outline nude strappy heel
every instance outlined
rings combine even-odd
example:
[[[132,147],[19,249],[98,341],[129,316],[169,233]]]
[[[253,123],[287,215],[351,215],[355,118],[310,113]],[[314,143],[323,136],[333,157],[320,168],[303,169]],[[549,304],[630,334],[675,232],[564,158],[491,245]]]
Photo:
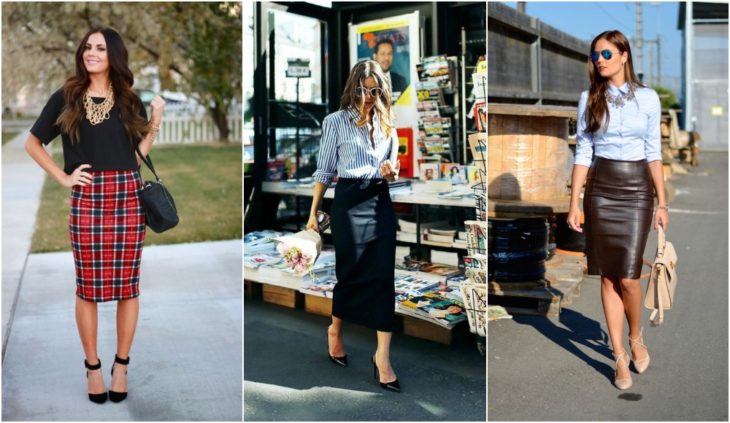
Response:
[[[643,342],[643,328],[641,328],[639,336],[637,338],[633,339],[629,337],[629,344],[632,349],[632,359],[633,357],[633,346],[638,345],[642,347],[647,351],[647,355],[645,359],[639,360],[633,359],[635,368],[639,374],[643,373],[648,368],[650,361],[650,357],[648,353],[648,349]]]
[[[629,368],[629,362],[628,355],[625,351],[617,356],[615,353],[613,354],[616,362],[616,368],[614,384],[617,388],[621,390],[625,390],[629,389],[632,385],[632,380],[630,376]],[[620,379],[617,378],[617,371],[620,364],[619,364],[622,359],[622,357],[625,364],[621,367],[625,367],[629,377]]]

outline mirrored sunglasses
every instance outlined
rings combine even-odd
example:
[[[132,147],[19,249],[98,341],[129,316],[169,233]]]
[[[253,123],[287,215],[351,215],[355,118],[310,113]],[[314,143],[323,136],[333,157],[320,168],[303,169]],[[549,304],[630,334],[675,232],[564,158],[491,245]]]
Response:
[[[599,57],[599,53],[605,60],[610,60],[614,54],[615,53],[608,49],[605,49],[599,52],[595,51],[590,54],[590,59],[594,62],[598,61]]]

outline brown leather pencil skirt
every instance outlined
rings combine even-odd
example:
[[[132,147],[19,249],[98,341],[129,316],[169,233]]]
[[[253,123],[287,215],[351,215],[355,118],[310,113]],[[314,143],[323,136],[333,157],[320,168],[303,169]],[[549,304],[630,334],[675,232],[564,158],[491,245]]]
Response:
[[[586,238],[586,252],[588,263],[588,274],[624,278],[638,279],[641,274],[642,260],[653,217],[654,191],[650,172],[646,161],[622,161],[595,157],[588,173],[583,205],[585,217],[584,231]]]

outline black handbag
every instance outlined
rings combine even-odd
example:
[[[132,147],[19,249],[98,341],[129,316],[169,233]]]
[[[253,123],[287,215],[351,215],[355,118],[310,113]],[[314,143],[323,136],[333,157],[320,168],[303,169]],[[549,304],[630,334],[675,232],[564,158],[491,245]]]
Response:
[[[171,194],[164,185],[156,173],[150,157],[143,155],[137,145],[136,150],[139,156],[155,176],[156,181],[144,181],[143,185],[139,192],[139,198],[145,210],[146,219],[146,223],[155,233],[161,233],[176,226],[179,220],[175,204]]]

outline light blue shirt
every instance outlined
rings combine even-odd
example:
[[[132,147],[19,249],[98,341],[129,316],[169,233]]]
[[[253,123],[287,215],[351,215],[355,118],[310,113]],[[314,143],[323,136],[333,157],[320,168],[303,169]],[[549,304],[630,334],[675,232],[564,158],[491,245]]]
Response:
[[[370,141],[368,126],[359,127],[355,124],[359,119],[359,112],[351,107],[346,110],[340,110],[326,116],[322,123],[322,134],[317,169],[312,176],[314,180],[329,185],[336,174],[343,178],[367,179],[380,178],[380,165],[388,158],[394,165],[398,152],[398,138],[395,128],[391,128],[391,135],[387,139],[385,133],[381,130],[379,117],[375,112],[372,119],[374,148]]]
[[[577,126],[575,164],[590,167],[593,155],[607,159],[631,161],[646,160],[650,162],[662,159],[661,152],[661,135],[660,130],[661,108],[659,97],[653,89],[642,87],[634,87],[635,99],[626,102],[621,108],[609,103],[608,110],[610,117],[608,127],[602,126],[594,135],[586,131],[585,113],[588,99],[588,91],[583,91],[579,100]],[[624,83],[621,87],[616,87],[608,83],[608,91],[613,95],[620,95],[628,93],[629,87],[628,83]]]

